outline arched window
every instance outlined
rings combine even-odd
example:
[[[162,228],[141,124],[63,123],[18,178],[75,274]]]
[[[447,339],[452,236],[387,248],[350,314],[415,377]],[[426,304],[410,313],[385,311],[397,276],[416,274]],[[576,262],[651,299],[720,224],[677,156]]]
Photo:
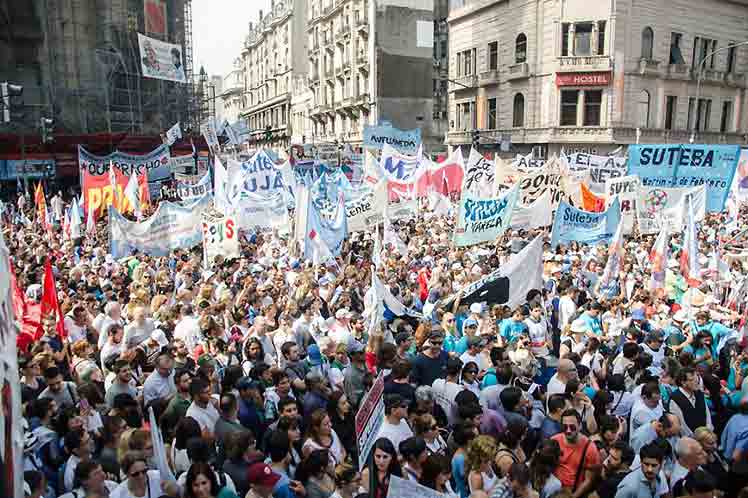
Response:
[[[642,32],[642,39],[641,58],[647,60],[653,60],[653,45],[654,37],[653,30],[649,27],[645,27]]]
[[[515,95],[513,105],[513,127],[524,127],[524,114],[525,100],[523,94],[519,93]]]
[[[650,94],[645,90],[641,90],[638,101],[638,124],[639,128],[649,128],[650,99]]]
[[[524,33],[520,33],[516,38],[515,49],[515,63],[522,63],[526,62],[527,56],[527,38]]]

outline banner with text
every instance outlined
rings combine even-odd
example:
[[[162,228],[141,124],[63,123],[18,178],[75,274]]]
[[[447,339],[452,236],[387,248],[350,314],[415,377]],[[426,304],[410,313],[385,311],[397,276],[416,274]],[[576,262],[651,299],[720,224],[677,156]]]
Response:
[[[558,206],[559,202],[565,197],[565,193],[561,174],[557,168],[547,166],[535,172],[531,173],[522,176],[519,181],[519,202],[524,205],[531,204],[545,193],[549,192],[551,196],[551,203],[554,207]]]
[[[188,249],[200,243],[202,239],[202,214],[209,207],[210,196],[206,195],[192,204],[184,206],[169,202],[161,202],[153,215],[142,222],[133,222],[126,219],[117,211],[110,207],[110,252],[115,259],[131,255],[134,250],[156,257],[168,256],[171,251],[178,249]]]
[[[247,230],[258,228],[266,228],[277,229],[282,233],[286,233],[290,230],[288,210],[285,198],[283,192],[275,192],[268,195],[249,194],[243,195],[241,199],[237,201],[235,207],[236,217],[240,228]]]
[[[629,235],[633,229],[636,216],[636,206],[640,184],[639,176],[631,175],[614,178],[610,178],[606,181],[607,207],[611,204],[616,197],[619,201],[621,212],[621,221],[623,224],[623,233]]]
[[[459,202],[459,210],[457,218],[454,238],[456,246],[467,246],[495,240],[510,226],[511,219],[518,197],[518,187],[516,186],[499,197],[491,198],[484,198],[474,197],[464,191]]]
[[[380,181],[373,190],[352,201],[346,203],[346,209],[348,228],[350,232],[364,231],[371,230],[379,223],[383,222],[384,211],[388,207],[386,181]]]
[[[736,171],[740,154],[740,145],[711,145],[677,144],[675,145],[629,145],[628,175],[639,175],[643,187],[663,188],[690,188],[702,185],[706,185],[707,204],[706,208],[708,212],[722,212]]]
[[[617,198],[604,213],[594,213],[581,210],[572,206],[565,201],[561,202],[556,212],[551,237],[551,247],[555,248],[560,244],[568,245],[571,241],[592,245],[600,243],[609,243],[615,232],[621,217],[619,202]]]
[[[621,177],[627,174],[627,160],[625,157],[611,156],[602,156],[583,153],[573,153],[575,154],[565,155],[560,158],[562,162],[566,161],[571,172],[580,172],[585,171],[589,173],[589,178],[587,184],[592,192],[599,195],[606,192],[606,180]]]
[[[473,195],[477,197],[492,197],[495,192],[495,162],[487,159],[474,148],[471,149],[464,175],[462,191],[467,194]]]
[[[202,223],[203,239],[203,245],[208,266],[212,265],[218,255],[227,259],[238,258],[240,253],[239,248],[238,227],[234,217],[219,213],[204,211]]]
[[[276,192],[282,192],[284,188],[281,171],[275,165],[273,161],[264,150],[260,150],[249,160],[241,163],[238,173],[238,178],[230,178],[229,181],[236,185],[240,196],[246,196],[249,194],[255,194],[263,196],[269,196]]]
[[[421,143],[421,129],[417,128],[412,130],[401,130],[388,126],[377,126],[365,125],[363,133],[363,145],[365,148],[382,150],[386,144],[392,147],[399,152],[405,154],[415,154]]]
[[[640,187],[636,205],[640,234],[655,234],[666,228],[672,233],[681,233],[686,222],[687,214],[686,196],[692,196],[694,219],[698,221],[705,219],[707,200],[706,187],[704,185],[693,188],[674,188]]]
[[[213,189],[210,176],[207,172],[198,182],[180,181],[177,182],[177,195],[183,203],[191,203],[207,194],[208,195],[212,194]]]

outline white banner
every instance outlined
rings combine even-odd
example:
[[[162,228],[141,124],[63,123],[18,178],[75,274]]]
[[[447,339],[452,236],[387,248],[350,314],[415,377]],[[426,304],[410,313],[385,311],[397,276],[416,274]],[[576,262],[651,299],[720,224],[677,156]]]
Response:
[[[285,198],[282,192],[275,192],[269,195],[263,195],[247,193],[237,200],[234,207],[235,211],[235,215],[240,227],[246,230],[253,229],[257,227],[277,229],[282,233],[286,233],[290,229],[289,224],[289,216]]]
[[[623,234],[630,235],[633,229],[636,213],[636,204],[641,183],[639,177],[635,175],[629,175],[616,178],[611,178],[606,181],[607,207],[612,203],[615,198],[619,198],[621,211],[621,221],[623,224]]]
[[[519,197],[518,202],[524,205],[531,204],[542,196],[546,191],[550,193],[552,206],[557,207],[560,201],[564,198],[565,194],[564,187],[562,183],[562,176],[557,168],[550,165],[545,165],[547,166],[535,172],[524,175],[519,181]]]
[[[166,132],[166,143],[171,146],[178,140],[182,140],[182,133],[181,129],[180,122],[178,122]]]
[[[553,206],[551,202],[551,193],[548,190],[532,203],[528,205],[521,205],[518,203],[515,207],[511,220],[511,228],[515,230],[523,229],[528,230],[549,226],[553,223]]]
[[[384,211],[387,206],[387,196],[386,181],[380,181],[373,190],[352,201],[346,203],[346,207],[348,230],[352,232],[372,230],[375,226],[383,221]]]
[[[421,485],[414,481],[407,479],[400,478],[396,476],[390,476],[390,478],[387,496],[401,498],[446,498],[446,495],[438,492],[428,487]]]
[[[687,220],[687,205],[685,201],[687,195],[692,195],[694,216],[696,222],[704,219],[706,211],[706,189],[703,185],[695,188],[676,188],[642,187],[639,190],[636,207],[640,234],[655,234],[659,232],[666,226],[671,233],[681,233]]]
[[[141,66],[143,77],[172,81],[182,83],[186,83],[186,78],[183,64],[182,49],[180,45],[173,44],[154,39],[138,33],[138,38],[140,54]]]
[[[222,256],[226,259],[238,258],[240,253],[239,249],[238,228],[234,217],[214,212],[210,213],[206,211],[203,215],[202,227],[203,231],[203,240],[205,255],[209,268],[217,256]]]
[[[177,180],[177,195],[183,203],[191,203],[207,194],[212,194],[213,190],[210,179],[210,174],[206,173],[198,182]]]
[[[470,153],[468,160],[463,181],[462,192],[483,198],[489,198],[494,195],[495,177],[495,163],[487,159],[472,147]]]
[[[213,119],[208,119],[205,123],[201,124],[200,128],[201,132],[205,139],[209,147],[214,153],[214,154],[218,152],[220,148],[215,123]]]
[[[582,153],[576,153],[565,156],[571,171],[585,171],[589,172],[590,178],[588,185],[591,191],[597,194],[601,194],[606,191],[606,184],[607,180],[617,178],[626,175],[627,169],[627,158],[614,156],[601,156]]]
[[[532,152],[525,156],[516,155],[514,160],[511,162],[510,167],[518,170],[527,171],[534,171],[544,167],[547,162],[543,159],[535,159]]]

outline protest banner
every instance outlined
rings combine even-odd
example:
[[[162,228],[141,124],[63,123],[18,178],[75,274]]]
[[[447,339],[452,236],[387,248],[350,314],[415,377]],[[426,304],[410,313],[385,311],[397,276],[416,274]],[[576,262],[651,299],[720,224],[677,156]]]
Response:
[[[736,171],[735,179],[733,181],[735,185],[735,191],[736,199],[740,202],[748,201],[748,148],[743,148],[741,151],[740,157]]]
[[[239,249],[238,228],[237,223],[233,216],[228,215],[221,213],[204,210],[202,217],[203,245],[206,262],[209,268],[217,256],[221,256],[227,259],[235,258],[239,258]]]
[[[347,219],[344,199],[341,195],[334,210],[328,214],[322,212],[315,204],[310,194],[305,210],[306,214],[306,220],[304,246],[304,257],[310,261],[314,260],[314,255],[319,252],[321,244],[334,257],[340,255],[344,240],[348,237]]]
[[[616,178],[626,175],[627,167],[627,160],[625,157],[611,156],[602,156],[583,153],[575,153],[561,157],[562,162],[565,160],[571,172],[585,171],[589,173],[589,177],[588,186],[592,192],[599,195],[605,192],[606,180]]]
[[[454,241],[457,246],[467,246],[495,240],[509,227],[518,196],[518,185],[497,198],[478,198],[464,192],[459,202],[459,209],[456,223]]]
[[[707,203],[706,208],[707,212],[719,212],[723,210],[737,167],[740,156],[740,145],[722,145],[667,144],[665,145],[630,145],[629,150],[628,175],[639,175],[643,187],[662,188],[690,188],[702,185],[706,186]]]
[[[560,244],[568,245],[571,241],[592,245],[609,242],[614,234],[621,217],[619,201],[615,199],[604,213],[594,213],[575,208],[565,201],[561,202],[556,212],[551,237],[551,247],[555,248]]]
[[[525,156],[517,154],[514,159],[509,165],[512,169],[528,172],[537,170],[544,167],[547,162],[543,159],[535,159],[533,153],[531,152]]]
[[[360,147],[357,147],[350,144],[345,144],[341,152],[340,159],[340,166],[344,173],[351,183],[358,184],[362,182],[364,174],[364,156]]]
[[[383,148],[379,164],[380,168],[380,174],[391,181],[411,184],[415,182],[423,171],[420,152],[413,156],[400,153],[389,145],[385,144]]]
[[[362,195],[356,199],[346,203],[346,212],[349,231],[353,232],[370,230],[379,223],[383,221],[384,212],[387,207],[387,194],[385,181],[380,181],[372,190]]]
[[[173,44],[156,39],[148,37],[142,34],[138,33],[138,40],[142,73],[143,77],[158,79],[182,83],[186,83],[186,77],[183,64],[182,51],[181,45]]]
[[[218,154],[220,151],[220,143],[218,139],[218,136],[215,123],[213,119],[209,118],[206,122],[200,125],[200,131],[213,154]]]
[[[362,399],[355,417],[356,440],[358,441],[359,457],[358,465],[360,469],[365,468],[370,453],[376,440],[384,419],[384,404],[383,400],[384,384],[384,374],[380,372],[371,387]]]
[[[471,148],[463,180],[462,190],[463,194],[470,194],[479,197],[491,197],[495,191],[495,162],[487,159],[475,149]]]
[[[638,176],[628,175],[615,178],[611,178],[606,181],[607,207],[617,198],[621,209],[621,221],[623,224],[623,234],[631,234],[633,229],[636,215],[636,205],[640,183]]]
[[[390,146],[394,148],[399,152],[405,154],[416,154],[421,143],[421,129],[417,128],[412,130],[401,130],[388,126],[377,126],[365,125],[363,132],[363,147],[371,149],[383,150],[385,146]]]
[[[551,193],[548,190],[532,203],[526,206],[517,203],[511,218],[510,223],[511,228],[515,230],[523,229],[528,230],[550,226],[553,221],[553,207],[551,203]]]
[[[284,187],[281,173],[271,158],[263,150],[257,152],[254,156],[247,161],[241,162],[236,175],[229,174],[230,180],[237,190],[237,194],[241,196],[249,194],[254,194],[270,196],[272,193],[282,191]],[[230,199],[234,189],[228,188]],[[232,161],[229,161],[229,172],[231,168]]]
[[[128,212],[133,209],[126,200],[124,194],[130,175],[135,174],[139,176],[146,174],[153,186],[158,181],[168,179],[171,173],[169,165],[170,161],[168,148],[163,144],[147,155],[134,155],[117,152],[104,156],[97,156],[85,150],[82,146],[78,146],[78,157],[80,172],[81,188],[83,195],[85,209],[88,213],[88,203],[92,201],[94,211],[100,215],[107,208],[114,203],[116,209],[121,212]],[[114,165],[114,187],[112,184],[109,172],[110,165]]]
[[[290,230],[289,223],[289,218],[286,200],[282,192],[276,192],[267,196],[263,196],[256,194],[248,194],[241,197],[234,205],[235,215],[239,227],[246,230],[257,228],[265,228],[276,229],[281,233],[286,233]]]
[[[165,135],[165,140],[166,144],[171,146],[178,140],[182,140],[182,134],[180,122],[178,122],[168,130]]]
[[[210,196],[206,195],[192,204],[185,206],[169,202],[161,202],[155,213],[145,220],[140,222],[133,222],[126,219],[114,209],[110,208],[110,252],[115,259],[131,255],[134,250],[156,257],[168,256],[172,250],[190,248],[200,243],[202,239],[202,231],[201,224],[203,211],[208,208]]]
[[[707,198],[706,188],[704,185],[693,188],[675,188],[639,187],[636,206],[640,234],[656,234],[666,227],[670,233],[681,233],[686,221],[687,210],[685,201],[687,196],[693,196],[694,215],[697,221],[703,220],[706,213]]]
[[[177,182],[177,195],[183,203],[191,203],[207,194],[212,194],[213,188],[211,181],[210,176],[207,172],[203,177],[196,182],[179,180]]]
[[[445,494],[436,491],[428,487],[419,484],[415,481],[408,479],[400,478],[396,476],[392,475],[389,482],[387,496],[401,498],[448,498]]]
[[[565,193],[561,174],[557,168],[550,165],[545,165],[547,166],[535,172],[523,175],[519,180],[519,202],[524,205],[530,204],[539,198],[546,192],[550,192],[552,206],[558,206],[559,202],[565,197]]]
[[[498,189],[504,187],[508,188],[518,183],[522,177],[526,174],[526,172],[515,168],[502,159],[497,155],[495,159],[495,183]]]

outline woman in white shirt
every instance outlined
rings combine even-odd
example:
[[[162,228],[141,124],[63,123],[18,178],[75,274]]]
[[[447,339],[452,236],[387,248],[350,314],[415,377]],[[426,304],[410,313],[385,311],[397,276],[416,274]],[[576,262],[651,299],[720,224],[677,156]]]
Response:
[[[304,457],[308,457],[314,450],[327,449],[332,465],[342,464],[345,459],[346,453],[339,438],[333,429],[331,420],[325,409],[316,409],[310,417],[308,435],[302,446],[302,453]]]
[[[143,452],[131,451],[125,454],[121,462],[121,467],[122,471],[126,477],[118,487],[111,493],[109,498],[158,498],[166,493],[162,488],[162,480],[159,470],[148,470],[147,458]]]

